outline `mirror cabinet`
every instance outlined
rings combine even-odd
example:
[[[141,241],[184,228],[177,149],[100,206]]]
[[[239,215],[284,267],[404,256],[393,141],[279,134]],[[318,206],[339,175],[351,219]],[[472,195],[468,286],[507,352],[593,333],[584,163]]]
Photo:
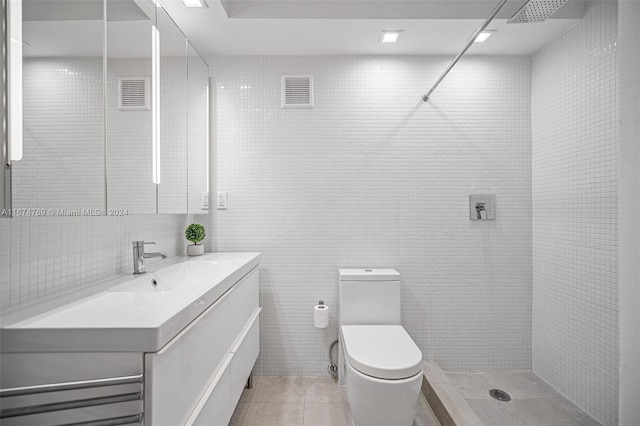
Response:
[[[152,214],[157,212],[157,195],[156,184],[153,179],[153,143],[154,125],[152,105],[153,97],[153,74],[154,39],[153,34],[156,28],[156,9],[152,3],[139,3],[141,7],[122,10],[124,3],[119,1],[107,1],[106,6],[106,94],[106,165],[107,208],[112,211],[129,210],[128,214]]]
[[[187,69],[187,42],[180,30],[163,9],[157,9],[157,25],[160,42],[159,58],[160,88],[159,135],[159,165],[158,176],[159,180],[157,200],[158,208],[158,213],[186,213],[188,206],[188,196],[187,173],[188,168],[187,153],[187,98],[188,94]]]
[[[202,210],[202,201],[203,195],[207,195],[209,191],[209,132],[209,79],[209,68],[207,64],[192,46],[188,43],[187,54],[188,65],[187,69],[188,73],[187,138],[188,168],[187,172],[188,184],[188,213],[196,213]]]
[[[15,30],[21,25],[21,55],[9,49],[9,66],[20,60],[21,96],[9,92],[9,108],[19,109],[22,116],[11,122],[14,130],[21,123],[21,141],[11,133],[3,135],[3,190],[3,207],[10,205],[14,213],[27,209],[39,210],[44,215],[67,215],[182,214],[203,212],[201,200],[208,189],[208,66],[164,9],[153,0],[64,0],[53,2],[42,0],[8,0],[8,7],[20,13],[19,21],[9,26]],[[22,154],[20,159],[7,155],[12,144],[20,145]],[[8,83],[13,87],[18,79],[14,75]]]

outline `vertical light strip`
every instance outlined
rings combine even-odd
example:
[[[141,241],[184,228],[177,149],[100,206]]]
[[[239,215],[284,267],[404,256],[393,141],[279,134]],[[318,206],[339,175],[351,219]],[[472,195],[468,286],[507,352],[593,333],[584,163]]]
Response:
[[[8,122],[9,150],[8,161],[18,161],[22,159],[23,155],[23,124],[22,81],[22,48],[23,44],[22,39],[22,0],[8,0],[7,4],[8,10],[8,31],[10,40],[8,44],[8,59],[9,63],[8,72]]]
[[[210,161],[209,152],[210,146],[209,148],[210,142],[210,108],[209,104],[210,102],[210,88],[209,79],[207,76],[206,99],[206,191],[209,192],[209,173]]]
[[[103,145],[104,189],[104,211],[106,212],[109,206],[108,191],[109,190],[108,183],[108,137],[107,126],[109,117],[107,112],[108,108],[107,84],[103,83],[102,88],[103,126]],[[103,78],[103,82],[107,82],[108,74],[108,19],[107,0],[103,0],[103,61],[102,66]]]
[[[1,85],[0,92],[0,129],[2,144],[1,151],[3,166],[9,166],[10,165],[9,150],[8,123],[8,46],[9,42],[8,31],[8,0],[0,0],[0,73],[1,71],[0,80]],[[4,167],[1,168],[0,175],[0,194],[4,188]],[[4,209],[6,205],[2,204],[4,200],[0,200],[0,206]]]
[[[161,104],[160,95],[161,89],[160,80],[161,76],[160,67],[160,33],[156,26],[155,49],[156,54],[155,57],[156,67],[155,65],[156,73],[155,79],[156,83],[154,97],[157,99],[155,112],[156,116],[155,123],[156,121],[156,150],[155,148],[156,156],[156,183],[161,184],[161,134],[160,130],[161,126],[160,114]]]
[[[152,57],[151,61],[152,69],[152,74],[151,78],[152,82],[152,103],[151,107],[152,121],[152,181],[157,184],[157,164],[156,160],[157,140],[157,133],[156,110],[158,101],[157,98],[157,75],[156,66],[157,46],[156,42],[157,30],[156,26],[152,25],[151,29],[152,33],[151,35],[152,39]]]
[[[160,69],[160,45],[159,41],[160,35],[157,28],[154,24],[152,27],[152,160],[153,164],[152,175],[152,179],[155,184],[160,184],[160,119],[160,98],[159,100],[160,92]]]

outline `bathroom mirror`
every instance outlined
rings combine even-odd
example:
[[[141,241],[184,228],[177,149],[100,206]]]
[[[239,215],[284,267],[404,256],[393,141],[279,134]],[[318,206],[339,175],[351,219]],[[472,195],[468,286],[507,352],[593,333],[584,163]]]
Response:
[[[14,209],[33,209],[51,215],[70,215],[80,211],[97,212],[105,208],[105,183],[104,106],[103,85],[104,9],[102,0],[64,1],[22,0],[23,68],[22,72],[23,154],[21,160],[12,162],[12,203]]]
[[[158,213],[187,213],[187,196],[188,190],[187,169],[187,123],[188,119],[187,104],[188,91],[187,74],[187,39],[163,8],[157,8],[157,24],[160,42],[159,77],[159,138],[158,187]]]
[[[156,26],[156,7],[151,1],[139,2],[107,1],[107,23],[106,28],[107,44],[106,67],[107,71],[106,102],[107,203],[110,211],[125,211],[129,214],[152,214],[157,212],[157,191],[153,176],[154,164],[154,124],[152,107],[153,37]],[[124,11],[123,4],[130,6]]]
[[[208,161],[209,153],[208,149],[209,141],[208,126],[209,120],[208,108],[209,100],[209,69],[207,64],[193,47],[189,43],[187,52],[188,58],[188,127],[187,131],[188,143],[188,159],[187,163],[188,169],[188,214],[200,214],[207,209],[202,204],[203,195],[208,197]]]
[[[164,9],[153,0],[22,0],[22,21],[23,155],[11,165],[11,196],[5,204],[17,209],[34,209],[47,216],[90,215],[173,214],[202,213],[201,199],[208,186],[208,67]]]

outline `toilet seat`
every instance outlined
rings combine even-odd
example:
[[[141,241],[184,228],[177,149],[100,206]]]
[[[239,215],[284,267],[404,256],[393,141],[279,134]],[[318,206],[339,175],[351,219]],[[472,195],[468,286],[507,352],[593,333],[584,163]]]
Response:
[[[403,327],[399,325],[346,325],[341,327],[341,332],[346,360],[354,369],[366,375],[382,379],[404,379],[414,376],[422,370],[422,353],[415,343]]]

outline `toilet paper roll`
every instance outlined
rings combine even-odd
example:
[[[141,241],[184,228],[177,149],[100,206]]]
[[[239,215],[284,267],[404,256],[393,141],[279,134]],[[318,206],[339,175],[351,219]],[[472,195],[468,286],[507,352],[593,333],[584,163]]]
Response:
[[[316,305],[314,308],[314,326],[317,328],[327,328],[329,321],[329,312],[330,308],[325,305]]]

